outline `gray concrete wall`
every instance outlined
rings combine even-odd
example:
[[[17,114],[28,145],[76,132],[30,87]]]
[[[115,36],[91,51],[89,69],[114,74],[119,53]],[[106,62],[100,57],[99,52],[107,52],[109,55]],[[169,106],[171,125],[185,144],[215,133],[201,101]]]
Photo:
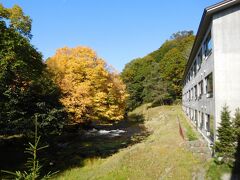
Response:
[[[213,16],[212,28],[212,32],[214,52],[214,86],[215,108],[215,118],[216,122],[215,126],[219,127],[221,112],[223,105],[227,104],[233,115],[236,108],[240,106],[240,6],[238,6],[224,11]]]
[[[204,57],[204,51],[202,51],[202,55],[203,57],[201,67],[194,78],[184,86],[182,93],[184,94],[188,91],[190,90],[201,81],[203,81],[204,83],[203,85],[205,90],[206,83],[205,85],[205,81],[205,78],[211,73],[213,73],[214,67],[214,50],[208,57]],[[208,96],[207,98],[207,92],[204,91],[203,95],[202,95],[201,99],[197,98],[197,99],[190,100],[190,101],[183,98],[183,102],[182,103],[184,107],[190,108],[201,112],[201,113],[208,114],[214,116],[214,112],[215,108],[214,104],[214,93],[213,93],[213,97],[209,98]],[[204,50],[204,42],[211,30],[211,25],[210,25],[207,31],[200,47],[197,54],[195,60],[200,50],[200,49]],[[209,137],[207,137],[207,133],[206,129],[202,129],[200,130],[203,136],[209,141]],[[198,122],[200,118],[198,114]],[[215,91],[214,86],[213,88],[213,92]],[[189,118],[191,119],[191,118],[188,113]],[[199,86],[198,89],[199,91]]]

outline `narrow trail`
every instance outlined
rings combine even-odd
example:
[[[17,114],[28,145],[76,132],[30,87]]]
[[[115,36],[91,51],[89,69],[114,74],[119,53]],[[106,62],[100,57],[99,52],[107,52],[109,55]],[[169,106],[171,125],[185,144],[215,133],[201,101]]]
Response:
[[[145,118],[145,125],[150,134],[144,141],[121,150],[117,153],[105,159],[97,159],[87,163],[86,163],[84,167],[68,170],[58,176],[57,179],[69,179],[70,176],[76,179],[131,179],[135,180],[175,179],[183,180],[194,179],[199,180],[204,179],[205,171],[206,159],[202,158],[199,154],[191,152],[187,144],[182,138],[179,133],[179,125],[176,117],[179,116],[184,130],[184,125],[188,124],[181,111],[180,106],[165,106],[147,109],[147,108],[143,106],[135,110],[133,113],[138,114],[142,114]]]

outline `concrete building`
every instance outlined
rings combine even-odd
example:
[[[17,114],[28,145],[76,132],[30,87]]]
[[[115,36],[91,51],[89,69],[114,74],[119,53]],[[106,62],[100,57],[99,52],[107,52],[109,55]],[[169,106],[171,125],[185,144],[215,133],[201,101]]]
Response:
[[[225,104],[228,106],[232,116],[233,116],[236,108],[240,107],[240,0],[226,0],[209,7],[204,10],[194,44],[189,57],[183,78],[184,85],[182,95],[183,109],[192,122],[210,144],[216,140],[216,131],[219,126],[220,121],[221,111]]]

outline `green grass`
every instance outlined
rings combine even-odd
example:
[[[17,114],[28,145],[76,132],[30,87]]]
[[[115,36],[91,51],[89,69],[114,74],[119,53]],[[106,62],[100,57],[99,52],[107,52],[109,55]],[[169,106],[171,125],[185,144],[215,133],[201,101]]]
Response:
[[[207,169],[208,169],[207,172],[207,179],[212,180],[217,180],[221,179],[221,176],[225,173],[231,173],[231,169],[232,170],[228,165],[224,164],[217,164],[212,160],[213,161],[209,162]]]
[[[200,158],[193,154],[185,148],[183,140],[179,134],[177,116],[180,116],[180,120],[184,127],[193,134],[195,133],[190,131],[191,127],[183,115],[180,106],[165,106],[146,109],[144,106],[137,109],[134,113],[145,116],[144,125],[151,134],[146,139],[139,143],[123,149],[109,157],[92,159],[85,160],[82,167],[76,167],[60,173],[55,179],[63,180],[74,179],[93,179],[110,180],[115,179],[119,180],[124,179],[142,180],[151,179],[183,179],[185,180],[192,179],[193,175],[200,171],[206,166],[206,162],[200,159]]]
[[[182,112],[178,112],[179,115],[178,116],[181,123],[184,127],[185,131],[185,135],[186,135],[189,141],[193,141],[198,139],[198,136],[196,132],[193,128],[194,128],[192,124],[189,124],[191,123],[187,120],[186,120],[187,118]],[[179,109],[177,110],[179,111]]]

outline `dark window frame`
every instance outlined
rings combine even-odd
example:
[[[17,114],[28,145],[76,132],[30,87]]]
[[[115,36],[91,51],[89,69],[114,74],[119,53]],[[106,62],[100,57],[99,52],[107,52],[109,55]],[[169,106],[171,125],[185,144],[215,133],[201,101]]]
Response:
[[[206,93],[208,94],[208,98],[214,97],[213,96],[213,73],[209,73],[206,77],[205,80],[206,78]]]
[[[198,68],[197,70],[198,72],[201,68],[202,62],[203,57],[202,59],[202,48],[201,48],[197,56],[198,64]]]
[[[213,46],[212,45],[212,41],[211,32],[210,30],[209,34],[208,34],[206,39],[204,43],[204,53],[205,57],[207,57],[211,54]]]

